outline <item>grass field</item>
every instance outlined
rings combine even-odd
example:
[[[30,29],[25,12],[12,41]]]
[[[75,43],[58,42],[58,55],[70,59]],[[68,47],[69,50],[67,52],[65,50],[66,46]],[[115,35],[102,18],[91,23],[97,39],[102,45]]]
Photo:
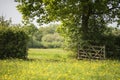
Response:
[[[79,60],[79,61],[75,59],[68,57],[68,56],[70,52],[62,50],[63,49],[29,49],[29,54],[28,56],[29,60],[21,60],[17,59],[13,60],[0,60],[0,80],[120,80],[120,61],[114,60],[107,60],[97,61]]]

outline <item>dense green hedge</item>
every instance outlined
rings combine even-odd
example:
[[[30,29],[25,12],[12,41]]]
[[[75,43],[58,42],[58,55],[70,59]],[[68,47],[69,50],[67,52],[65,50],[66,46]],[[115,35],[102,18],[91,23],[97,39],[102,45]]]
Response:
[[[120,60],[120,35],[115,35],[111,34],[111,35],[106,36],[106,44],[105,42],[106,46],[106,57],[111,58],[119,58]]]
[[[22,32],[22,29],[17,27],[16,28],[14,27],[1,27],[0,25],[0,59],[9,58],[20,58],[24,59],[27,58],[27,47],[28,37],[23,30]]]

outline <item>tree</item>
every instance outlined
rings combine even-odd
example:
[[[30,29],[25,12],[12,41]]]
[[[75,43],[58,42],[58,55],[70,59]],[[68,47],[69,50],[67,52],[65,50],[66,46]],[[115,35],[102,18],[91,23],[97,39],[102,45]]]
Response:
[[[42,37],[42,42],[44,47],[45,46],[47,48],[58,48],[62,47],[62,44],[64,40],[63,39],[58,33],[53,33],[55,34],[47,34]]]
[[[39,29],[36,28],[34,24],[29,24],[24,26],[23,25],[23,30],[28,34],[30,39],[31,39],[32,47],[33,47],[34,42],[33,44],[33,39],[35,32]]]
[[[9,27],[10,27],[11,23],[12,25],[12,20],[11,19],[7,20],[6,21],[4,16],[0,16],[0,26]]]
[[[100,40],[96,38],[101,38],[98,36],[102,36],[106,28],[105,28],[107,24],[113,22],[117,22],[119,26],[120,22],[120,1],[118,0],[16,0],[20,3],[17,7],[19,11],[23,14],[23,18],[25,21],[29,21],[35,17],[38,17],[37,20],[38,23],[47,23],[53,21],[61,21],[62,23],[61,29],[62,31],[58,30],[61,32],[67,32],[63,34],[65,35],[69,38],[68,40],[72,39],[71,40],[71,42],[80,42],[79,39],[80,39],[84,42],[88,42],[94,44],[101,42],[96,40]],[[92,36],[95,35],[95,37]]]

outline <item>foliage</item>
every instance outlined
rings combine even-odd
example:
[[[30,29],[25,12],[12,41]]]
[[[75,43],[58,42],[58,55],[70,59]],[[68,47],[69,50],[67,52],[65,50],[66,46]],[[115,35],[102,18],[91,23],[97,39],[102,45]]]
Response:
[[[62,46],[63,39],[62,38],[56,31],[56,29],[58,25],[56,24],[51,24],[48,26],[44,27],[40,27],[38,28],[33,25],[27,25],[22,27],[22,28],[29,36],[29,40],[28,47],[31,48],[56,48],[57,46],[57,48]]]
[[[42,34],[42,36],[46,35],[47,34],[52,34],[56,33],[56,29],[57,29],[59,25],[54,23],[53,24],[49,24],[46,26],[40,26],[39,28],[39,32],[43,33]]]
[[[25,35],[25,32],[21,29],[18,27],[4,27],[0,26],[0,59],[9,58],[23,58],[23,59],[27,58],[27,47],[28,37],[26,33]]]
[[[24,26],[23,25],[23,29],[29,37],[30,41],[29,39],[29,42],[33,48],[34,42],[34,40],[33,40],[35,32],[37,31],[37,29],[34,24],[28,24]],[[29,46],[29,45],[28,44],[28,46]]]
[[[94,33],[94,30],[98,32],[99,34],[99,29],[104,28],[104,25],[108,24],[106,23],[116,22],[114,21],[118,22],[118,26],[120,21],[119,17],[120,18],[119,14],[120,10],[119,11],[120,5],[119,0],[85,0],[73,0],[75,1],[68,0],[37,0],[17,0],[20,4],[17,6],[18,10],[22,13],[24,21],[25,20],[30,20],[35,17],[39,17],[37,18],[38,23],[46,23],[52,21],[60,21],[65,24],[66,24],[65,26],[65,27],[72,28],[70,27],[69,26],[72,25],[74,27],[80,26],[81,27],[80,32],[83,40],[89,40],[89,33],[91,30],[92,29]],[[70,24],[67,24],[68,22]],[[68,26],[66,26],[66,25],[70,25]],[[90,27],[90,31],[89,29]]]
[[[29,35],[33,35],[35,31],[36,32],[37,31],[37,27],[33,24],[28,24],[23,26],[23,30]]]
[[[42,42],[39,41],[33,38],[34,39],[29,39],[28,47],[31,48],[45,48],[42,43]]]
[[[110,46],[118,46],[115,44],[120,42],[119,41],[118,35],[117,37],[113,34],[106,34],[104,33],[108,30],[107,25],[108,24],[113,22],[117,22],[118,27],[120,24],[120,2],[119,0],[18,0],[19,4],[20,3],[17,7],[18,9],[22,14],[25,21],[28,21],[35,17],[37,17],[37,22],[41,24],[42,23],[48,23],[52,21],[60,21],[62,24],[58,30],[60,34],[61,32],[63,36],[64,35],[66,43],[68,43],[67,46],[76,51],[78,46],[79,45],[83,46],[84,45],[105,45],[110,48],[108,49],[113,49],[113,51],[115,47],[114,48]]]
[[[120,52],[119,54],[120,50],[120,29],[118,28],[114,28],[110,27],[109,26],[108,31],[105,32],[105,34],[104,38],[101,39],[106,41],[102,41],[106,43],[104,43],[106,46],[106,54],[107,52],[106,56],[112,58],[119,58],[120,60]]]
[[[11,26],[12,21],[10,20],[12,19],[7,20],[6,21],[4,16],[0,16],[0,26],[8,27]]]
[[[58,33],[53,33],[55,34],[48,34],[42,37],[43,46],[45,46],[47,48],[57,48],[61,47],[63,42],[63,38],[61,36],[60,37]]]
[[[42,41],[45,42],[62,42],[62,38],[60,37],[58,33],[53,33],[55,34],[48,34],[42,38]]]
[[[30,60],[26,61],[22,60],[0,60],[0,79],[3,80],[119,80],[120,78],[120,61],[114,60],[110,60],[94,61],[90,61],[84,60],[80,61],[73,59],[67,57],[67,56],[69,53],[70,52],[59,49],[31,49],[30,48],[28,57],[29,55]]]
[[[71,42],[77,40],[75,39],[79,39],[77,41],[79,41],[80,44],[85,43],[91,44],[98,44],[102,42],[98,40],[100,39],[105,30],[105,26],[109,23],[114,22],[118,22],[118,26],[120,21],[119,17],[120,18],[119,14],[120,10],[119,11],[120,5],[119,0],[84,0],[73,0],[75,1],[67,0],[30,0],[18,0],[19,4],[20,3],[17,7],[18,9],[23,15],[24,20],[29,20],[35,17],[39,17],[37,18],[38,23],[47,23],[51,21],[60,21],[64,24],[63,25],[68,32],[63,34],[65,34],[70,40],[71,38]],[[77,34],[77,38],[75,37],[74,38],[73,34]],[[80,38],[82,41],[82,43],[79,40]],[[77,29],[77,33],[76,31]],[[93,35],[94,33],[94,37]],[[66,39],[68,39],[67,37]]]

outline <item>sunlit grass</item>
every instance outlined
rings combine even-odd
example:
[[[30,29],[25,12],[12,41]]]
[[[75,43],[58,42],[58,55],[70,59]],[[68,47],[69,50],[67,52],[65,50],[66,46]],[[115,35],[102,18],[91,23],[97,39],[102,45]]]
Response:
[[[62,49],[29,49],[28,52],[29,53],[28,57],[29,59],[33,59],[46,60],[65,60],[70,58],[68,57],[70,52],[71,51],[66,51]]]
[[[16,59],[14,60],[0,60],[0,80],[120,80],[120,62],[116,60],[109,60],[95,61],[81,60],[79,61],[75,59],[72,59],[68,58],[69,53],[70,52],[59,49],[30,49],[29,52],[29,56],[30,60],[25,60],[27,61],[21,60]]]

